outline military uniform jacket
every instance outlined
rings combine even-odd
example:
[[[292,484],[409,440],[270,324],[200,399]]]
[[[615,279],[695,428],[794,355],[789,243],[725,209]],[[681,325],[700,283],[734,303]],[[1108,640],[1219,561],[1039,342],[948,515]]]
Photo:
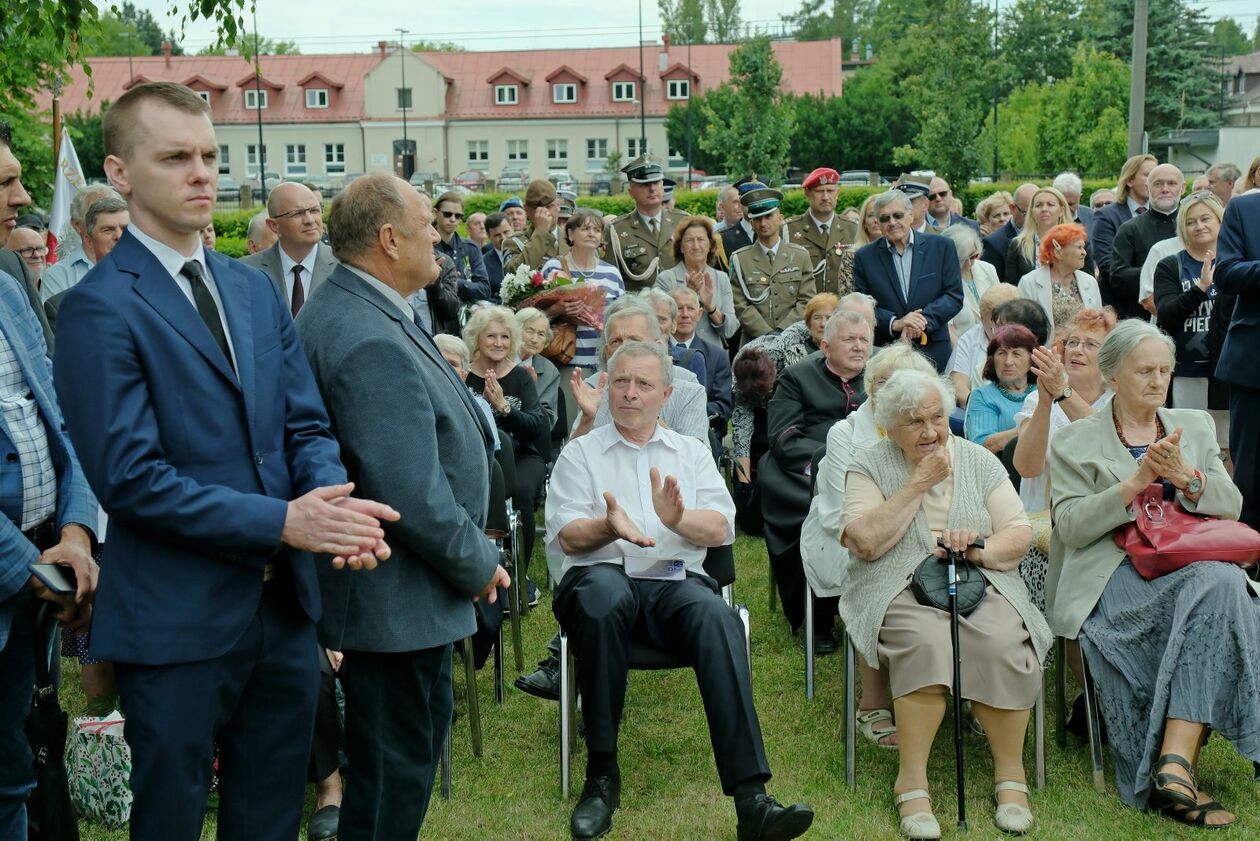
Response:
[[[743,329],[744,341],[781,329],[803,319],[805,306],[816,293],[811,256],[804,247],[780,240],[772,265],[759,243],[745,247],[731,255],[731,279],[735,311]]]
[[[677,226],[688,215],[675,210],[662,210],[660,226],[654,238],[636,210],[614,220],[605,230],[602,251],[603,258],[617,267],[628,292],[633,293],[654,286],[659,271],[673,267],[676,262],[673,251],[672,234]]]
[[[547,232],[535,230],[529,223],[523,233],[513,235],[504,240],[503,250],[504,254],[503,271],[505,276],[514,273],[519,266],[526,265],[535,270],[540,269],[546,261],[568,251],[567,243],[563,241],[562,236],[555,237]],[[563,228],[556,226],[562,235]]]
[[[842,259],[846,251],[851,251],[858,234],[858,224],[833,214],[827,239],[823,238],[813,218],[808,212],[786,221],[784,235],[788,242],[808,249],[817,293],[829,292],[842,296],[852,291],[852,258]]]

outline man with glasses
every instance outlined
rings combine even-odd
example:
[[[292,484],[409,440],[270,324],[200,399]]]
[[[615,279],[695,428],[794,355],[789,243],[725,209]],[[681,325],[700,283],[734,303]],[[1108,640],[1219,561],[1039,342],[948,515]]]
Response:
[[[945,179],[938,177],[933,177],[930,182],[927,197],[928,202],[926,220],[931,232],[938,233],[955,224],[964,224],[970,226],[979,234],[979,224],[957,213],[953,212],[952,205],[954,198],[950,185]]]
[[[1019,186],[1013,196],[1013,200],[1009,206],[1012,215],[1006,224],[983,239],[981,259],[994,267],[1000,281],[1008,282],[1005,276],[1006,255],[1010,241],[1016,237],[1022,229],[1027,211],[1038,186],[1032,183],[1024,183]],[[1008,281],[1017,285],[1019,278],[1013,278]]]
[[[874,297],[876,304],[875,342],[882,346],[898,339],[912,342],[933,359],[939,372],[945,370],[952,352],[948,323],[962,309],[964,297],[960,266],[953,243],[939,235],[915,233],[911,228],[912,213],[909,199],[904,192],[894,189],[878,196],[873,205],[883,236],[856,252],[854,268],[854,289]]]
[[[1102,188],[1093,192],[1090,197],[1090,210],[1095,213],[1110,205],[1115,204],[1116,200],[1116,194],[1114,190],[1107,188]]]
[[[324,227],[321,196],[298,182],[283,182],[269,193],[267,227],[278,237],[275,246],[240,259],[244,264],[260,269],[276,283],[291,313],[295,318],[307,299],[327,278],[338,265],[331,248],[322,242]]]
[[[1155,243],[1177,237],[1177,217],[1179,204],[1185,184],[1183,173],[1173,164],[1160,164],[1151,169],[1146,181],[1148,200],[1145,212],[1134,216],[1119,226],[1112,244],[1108,282],[1111,293],[1111,303],[1120,318],[1142,317],[1144,312],[1139,300],[1142,267]]]
[[[440,238],[435,247],[435,252],[453,264],[459,275],[459,293],[461,300],[471,303],[490,299],[492,292],[481,249],[473,242],[460,237],[457,230],[464,217],[463,199],[456,192],[446,192],[438,197],[435,203],[435,225]]]
[[[39,288],[47,263],[48,248],[45,242],[45,236],[40,232],[32,228],[19,226],[12,230],[6,249],[17,254],[25,264],[37,289]]]

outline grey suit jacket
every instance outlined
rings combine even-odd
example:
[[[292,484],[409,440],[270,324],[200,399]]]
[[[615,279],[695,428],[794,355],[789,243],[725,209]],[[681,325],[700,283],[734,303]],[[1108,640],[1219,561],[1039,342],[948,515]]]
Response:
[[[432,648],[466,637],[476,629],[472,599],[490,581],[498,562],[497,550],[484,535],[494,431],[430,338],[390,300],[348,269],[339,265],[325,284],[314,291],[295,321],[341,448],[342,461],[358,495],[388,503],[401,513],[400,521],[384,525],[392,556],[372,571],[334,570],[328,562],[318,565],[325,610],[319,629],[323,644],[338,651],[404,652]]]
[[[277,285],[285,302],[290,303],[287,282],[283,275],[279,241],[272,246],[260,252],[240,258],[241,262],[261,270],[271,278]],[[338,265],[330,247],[322,242],[316,244],[317,251],[315,265],[309,287],[303,291],[307,300],[324,283]]]
[[[43,332],[50,359],[54,350],[54,336],[40,299],[39,293],[26,265],[16,252],[0,249],[0,271],[8,274],[17,280],[21,287]]]
[[[1118,484],[1134,475],[1136,463],[1114,431],[1113,402],[1092,415],[1068,425],[1053,436],[1049,460],[1053,521],[1049,570],[1045,587],[1047,611],[1052,631],[1057,635],[1076,639],[1084,621],[1091,614],[1110,578],[1127,556],[1112,540],[1115,529],[1133,520],[1130,509],[1122,504]],[[1186,510],[1237,521],[1241,510],[1242,495],[1223,467],[1213,420],[1206,411],[1190,409],[1158,409],[1158,415],[1167,433],[1183,428],[1180,445],[1183,459],[1205,476],[1204,490],[1197,504],[1178,492],[1177,499]]]

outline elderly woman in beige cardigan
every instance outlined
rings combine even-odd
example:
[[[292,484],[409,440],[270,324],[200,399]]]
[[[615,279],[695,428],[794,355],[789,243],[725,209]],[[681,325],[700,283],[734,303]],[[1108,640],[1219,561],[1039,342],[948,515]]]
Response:
[[[875,420],[888,436],[876,445],[854,454],[846,479],[841,541],[850,554],[848,583],[839,606],[852,641],[865,662],[887,670],[898,730],[900,767],[894,790],[901,817],[901,833],[909,838],[940,838],[940,827],[930,810],[926,771],[931,746],[944,714],[952,680],[952,654],[948,613],[917,602],[908,585],[908,578],[941,539],[947,547],[963,549],[987,581],[985,596],[973,612],[959,621],[963,695],[984,727],[995,760],[995,824],[1004,831],[1024,832],[1033,824],[1021,756],[1028,717],[1041,688],[1041,663],[1050,644],[1049,628],[1033,605],[1017,570],[1032,538],[1032,529],[1001,463],[984,448],[950,434],[948,420],[954,397],[948,381],[917,371],[897,371],[880,390]],[[985,548],[966,548],[983,536]]]

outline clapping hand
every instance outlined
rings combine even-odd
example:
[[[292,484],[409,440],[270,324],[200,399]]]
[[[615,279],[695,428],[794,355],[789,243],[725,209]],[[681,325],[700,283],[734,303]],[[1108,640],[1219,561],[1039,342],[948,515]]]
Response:
[[[682,519],[685,511],[680,484],[675,476],[667,475],[663,481],[658,468],[652,467],[650,472],[653,506],[658,517],[667,528],[674,529]]]
[[[589,420],[594,418],[597,412],[605,391],[608,378],[606,373],[601,373],[596,386],[592,387],[584,380],[581,368],[573,370],[571,382],[574,397],[583,416]]]
[[[703,307],[706,311],[712,307],[713,283],[712,278],[706,270],[702,269],[697,271],[689,271],[686,275],[687,286],[694,290],[699,297]]]
[[[288,503],[281,539],[283,543],[294,548],[333,556],[333,567],[338,570],[348,565],[351,569],[374,568],[378,559],[388,557],[389,551],[384,542],[384,533],[379,520],[396,521],[399,517],[398,512],[386,505],[368,500],[350,498],[354,483],[317,488]]]
[[[1179,444],[1183,429],[1177,428],[1173,433],[1149,446],[1142,466],[1149,465],[1150,469],[1159,477],[1167,479],[1180,488],[1185,486],[1194,476],[1194,470],[1187,465],[1182,456]]]
[[[1063,363],[1056,355],[1046,348],[1042,347],[1037,347],[1032,350],[1032,359],[1031,372],[1036,375],[1039,397],[1042,402],[1048,400],[1053,401],[1059,399],[1068,383]]]
[[[484,381],[483,396],[500,415],[507,410],[507,402],[501,386],[497,380],[497,376],[493,368],[487,368],[484,373]]]
[[[656,541],[642,534],[641,530],[634,524],[624,510],[620,506],[611,492],[604,492],[603,496],[607,507],[606,526],[608,530],[615,538],[623,540],[643,548],[655,547]],[[655,505],[656,494],[654,490],[653,496]]]
[[[1206,254],[1198,283],[1199,288],[1206,293],[1211,286],[1214,280],[1214,266],[1215,250],[1209,250]]]

